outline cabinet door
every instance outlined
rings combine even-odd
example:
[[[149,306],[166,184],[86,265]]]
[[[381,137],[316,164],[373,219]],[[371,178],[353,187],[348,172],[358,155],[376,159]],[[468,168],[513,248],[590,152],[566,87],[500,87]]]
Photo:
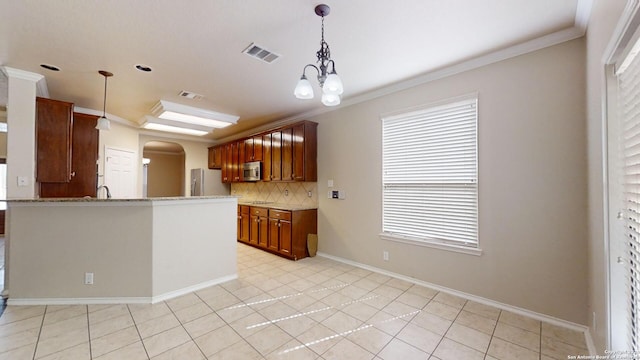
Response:
[[[221,154],[221,181],[224,183],[228,183],[229,181],[228,164],[227,147],[226,145],[222,145],[220,146]]]
[[[290,256],[292,247],[292,222],[284,220],[279,220],[279,251],[284,254]]]
[[[226,182],[232,182],[233,180],[234,173],[233,172],[233,147],[231,143],[225,145],[225,154],[226,162],[225,166],[226,170]]]
[[[258,244],[259,240],[259,232],[260,228],[259,221],[259,216],[252,215],[251,214],[250,219],[249,241],[249,242],[253,244]]]
[[[271,160],[272,156],[271,134],[263,134],[263,140],[262,144],[263,148],[263,157],[262,180],[264,181],[271,181],[272,177],[272,164]]]
[[[290,128],[282,130],[281,151],[282,165],[281,163],[282,175],[281,179],[286,181],[287,180],[294,180],[293,171],[293,129]]]
[[[300,124],[293,127],[293,159],[292,163],[293,167],[293,176],[294,180],[299,181],[305,181],[305,141],[304,124]]]
[[[253,155],[254,139],[252,138],[248,138],[244,140],[244,146],[245,150],[244,155],[244,162],[249,162],[254,161],[253,159]]]
[[[214,161],[215,156],[215,152],[214,147],[209,147],[208,150],[208,168],[210,169],[214,169],[215,167],[215,159]]]
[[[96,197],[98,148],[99,131],[95,127],[98,116],[79,113],[74,113],[73,131],[72,138],[72,177],[70,181],[66,183],[60,183],[40,182],[40,197],[46,198],[59,197],[83,197],[85,196]]]
[[[277,181],[282,180],[282,132],[272,132],[271,135],[271,181]]]
[[[250,227],[251,223],[250,215],[249,210],[249,206],[239,205],[238,208],[238,240],[245,242],[249,242]]]
[[[260,136],[254,136],[253,139],[253,144],[252,161],[263,161],[263,141],[262,136],[258,135]]]
[[[65,183],[70,181],[72,172],[72,140],[73,116],[73,104],[71,103],[37,97],[36,103],[36,181],[40,182],[61,183]]]
[[[259,220],[259,228],[258,245],[264,248],[267,248],[268,244],[269,234],[269,222],[267,217],[260,217]]]
[[[222,165],[222,150],[223,146],[214,146],[208,148],[208,165],[209,169],[221,169]]]
[[[269,218],[269,231],[268,248],[271,250],[278,251],[279,249],[280,226],[280,221],[279,219],[275,219]]]

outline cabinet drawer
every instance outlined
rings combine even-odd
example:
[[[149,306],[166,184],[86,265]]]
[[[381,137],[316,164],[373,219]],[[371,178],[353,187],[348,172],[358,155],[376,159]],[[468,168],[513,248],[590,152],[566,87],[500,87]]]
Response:
[[[273,209],[269,209],[269,218],[279,219],[291,221],[291,219],[292,215],[290,211],[286,211]]]
[[[243,215],[249,215],[250,213],[250,206],[244,205],[239,205],[238,208],[238,212]]]
[[[255,215],[263,217],[267,217],[268,215],[268,211],[270,211],[266,208],[258,207],[251,207],[250,210],[251,215]]]

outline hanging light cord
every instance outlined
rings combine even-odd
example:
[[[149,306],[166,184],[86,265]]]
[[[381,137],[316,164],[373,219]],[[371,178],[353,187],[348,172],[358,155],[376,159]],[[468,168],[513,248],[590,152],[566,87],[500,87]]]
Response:
[[[106,104],[107,86],[107,77],[106,74],[104,77],[105,81],[104,86],[104,90],[103,107],[103,117],[106,118]]]

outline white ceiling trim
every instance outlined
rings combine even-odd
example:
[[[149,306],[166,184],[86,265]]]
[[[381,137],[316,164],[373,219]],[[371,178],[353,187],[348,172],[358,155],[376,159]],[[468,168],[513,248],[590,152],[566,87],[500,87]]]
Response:
[[[587,27],[593,5],[593,0],[579,0],[577,4],[575,20],[575,26],[583,30],[581,31],[586,32]]]
[[[15,78],[30,81],[36,83],[36,95],[42,97],[49,98],[49,94],[47,85],[45,77],[43,75],[9,67],[7,66],[0,67],[3,72],[8,78]]]

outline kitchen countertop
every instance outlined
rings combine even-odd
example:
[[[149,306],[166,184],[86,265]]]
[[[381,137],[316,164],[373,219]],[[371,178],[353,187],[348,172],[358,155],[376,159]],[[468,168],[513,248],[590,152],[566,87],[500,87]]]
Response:
[[[10,203],[47,202],[140,202],[163,201],[189,200],[214,199],[237,198],[237,196],[227,195],[218,195],[214,196],[203,196],[181,197],[159,197],[137,198],[110,198],[112,199],[87,197],[79,198],[45,198],[23,199],[18,199],[6,200]]]
[[[270,202],[264,203],[265,202],[244,201],[240,199],[238,201],[238,205],[246,205],[256,207],[284,210],[292,211],[303,210],[311,210],[318,209],[318,205],[309,205],[291,204]]]

